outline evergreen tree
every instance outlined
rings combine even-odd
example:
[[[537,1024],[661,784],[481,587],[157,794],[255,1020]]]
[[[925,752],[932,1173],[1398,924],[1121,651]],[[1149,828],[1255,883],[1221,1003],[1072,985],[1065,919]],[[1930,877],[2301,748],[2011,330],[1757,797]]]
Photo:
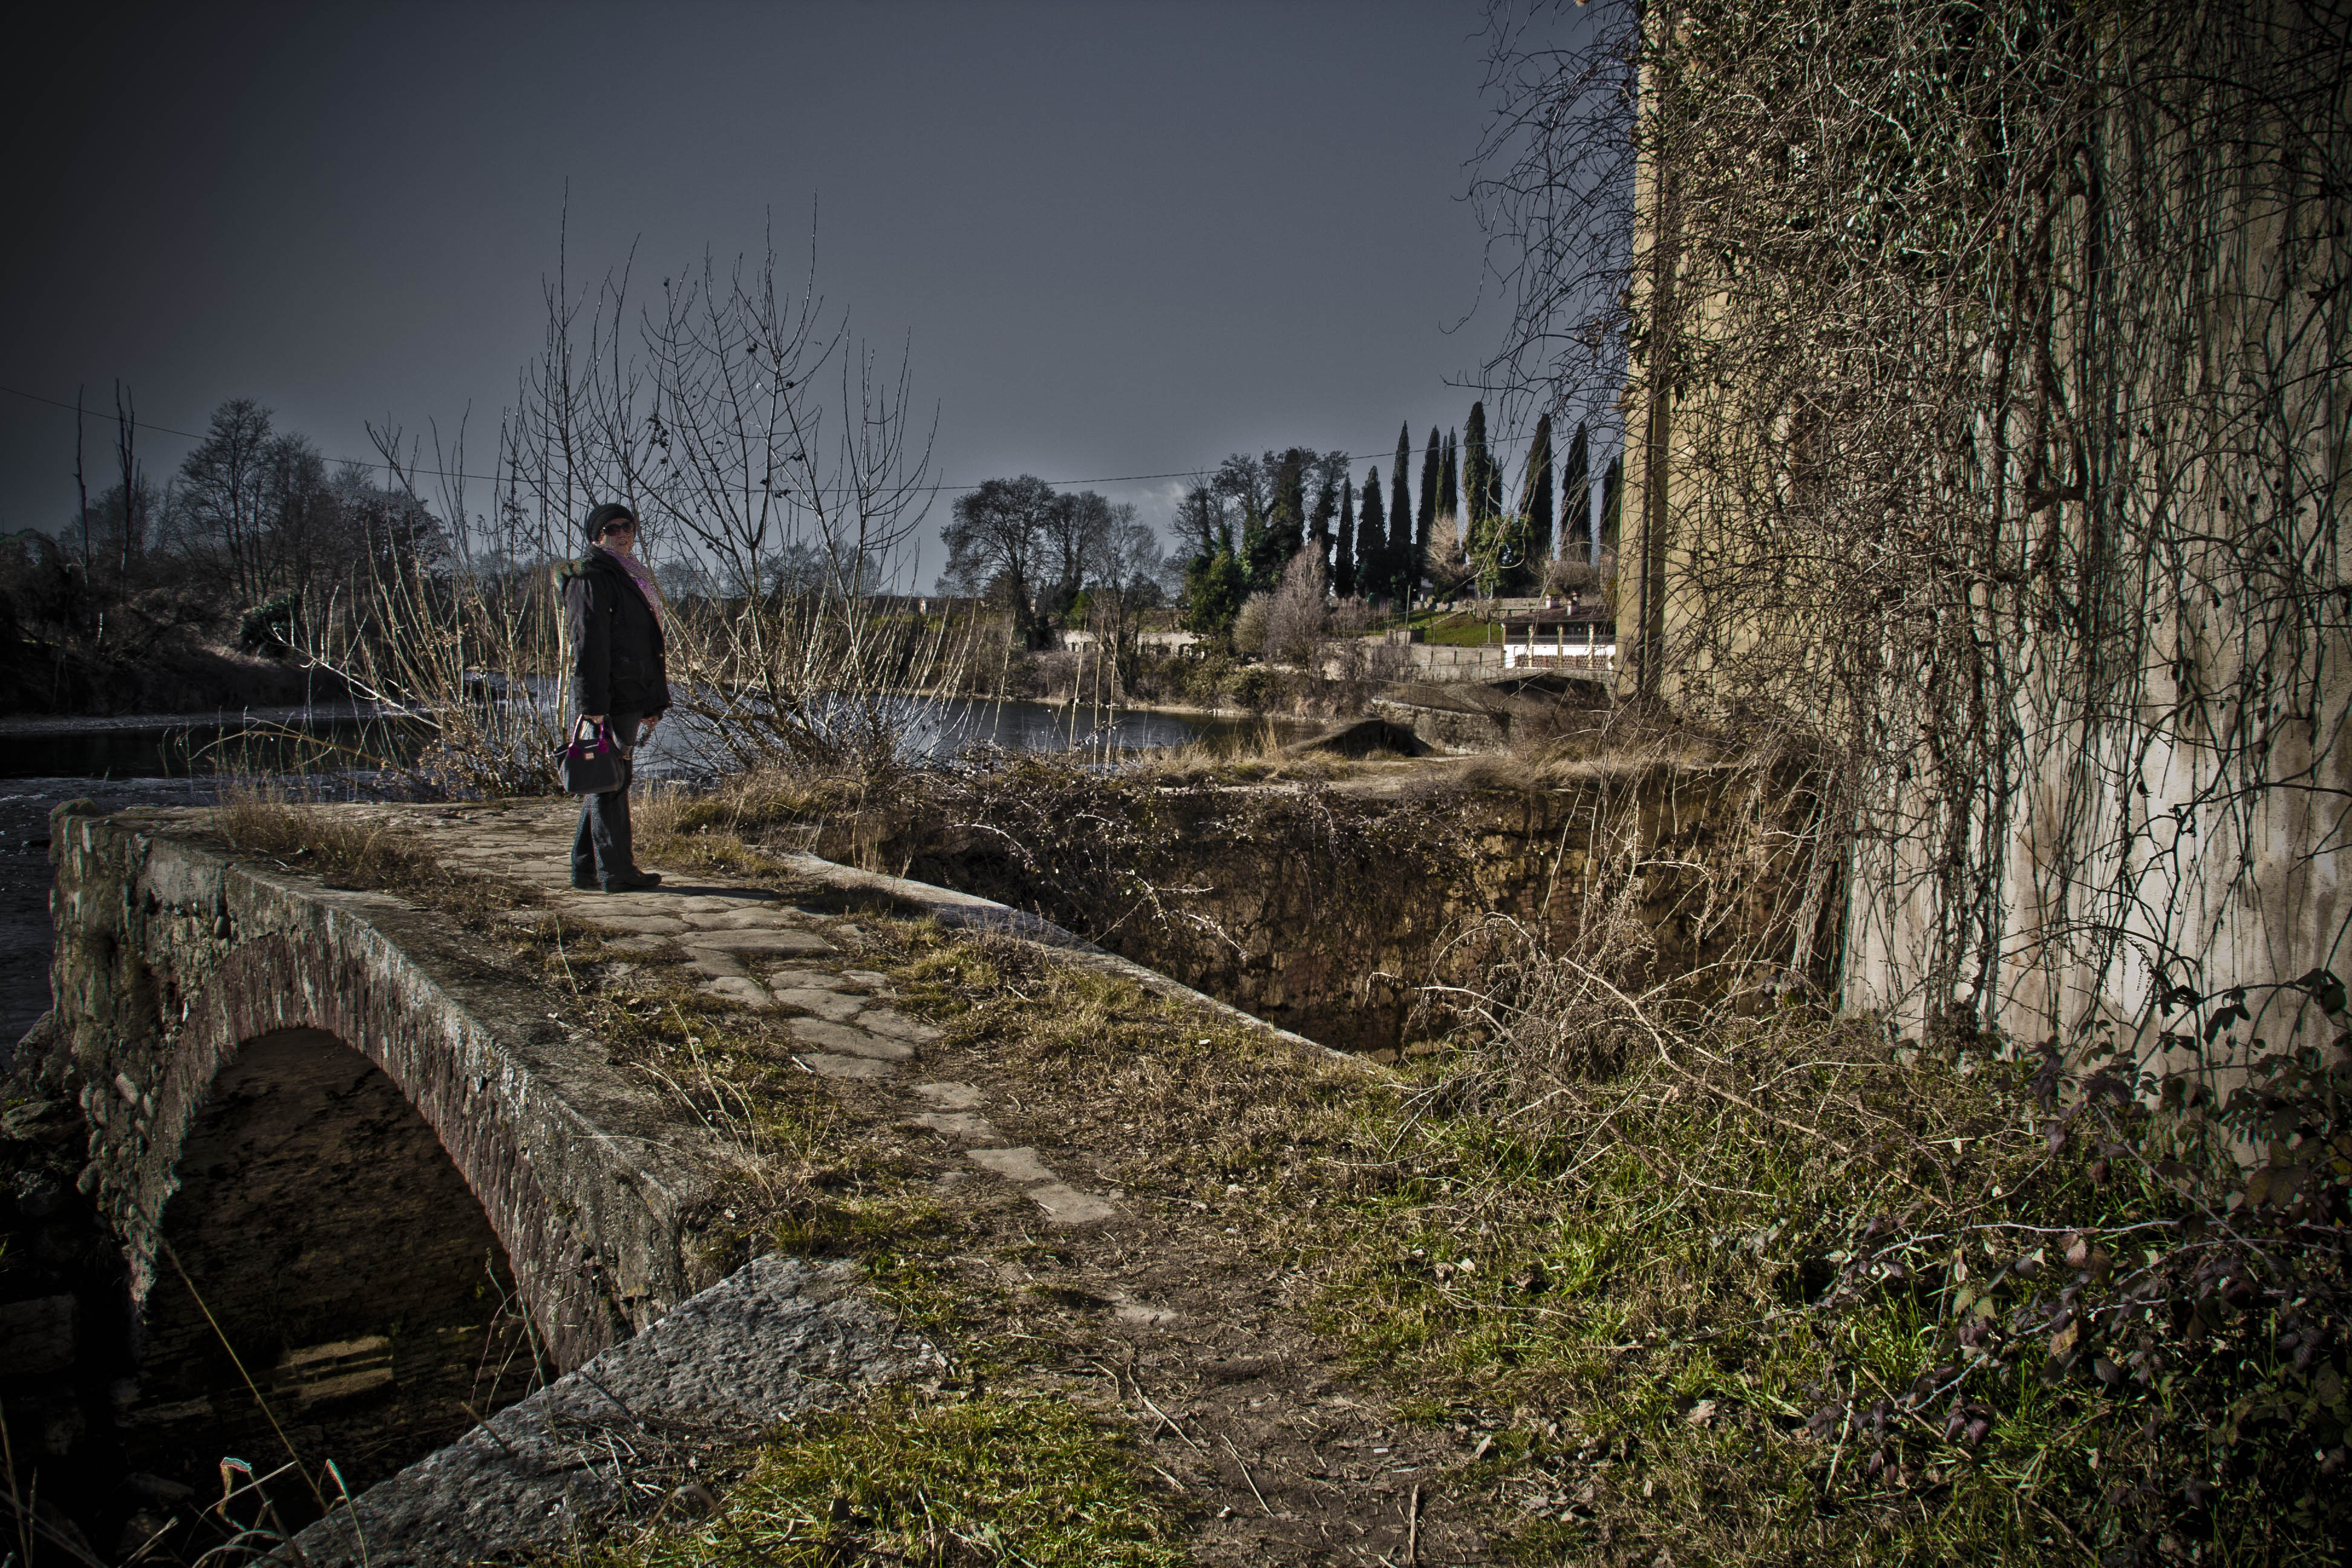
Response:
[[[1333,525],[1338,510],[1341,482],[1350,478],[1347,467],[1347,454],[1339,453],[1310,455],[1309,464],[1316,479],[1315,500],[1308,518],[1308,536],[1328,575],[1333,562]]]
[[[1463,452],[1460,474],[1465,516],[1464,536],[1467,553],[1474,562],[1486,560],[1494,552],[1495,509],[1488,507],[1489,485],[1487,470],[1490,461],[1483,402],[1474,401],[1463,434]]]
[[[1409,472],[1412,455],[1409,426],[1401,425],[1399,439],[1392,460],[1391,483],[1388,509],[1392,550],[1398,560],[1406,603],[1419,588],[1422,573],[1422,557],[1414,546],[1415,531],[1409,483]]]
[[[1413,600],[1413,589],[1421,585],[1421,563],[1413,555],[1413,513],[1398,504],[1388,516],[1388,548],[1383,554],[1388,562],[1388,593],[1399,609],[1409,609]],[[1400,473],[1390,486],[1390,496],[1395,496],[1395,500],[1404,500],[1404,476]]]
[[[1265,463],[1272,480],[1272,496],[1265,522],[1248,553],[1247,566],[1252,591],[1272,592],[1289,562],[1305,545],[1306,501],[1305,488],[1306,471],[1315,454],[1295,447],[1286,452],[1266,454]]]
[[[1226,547],[1254,580],[1262,568],[1269,571],[1268,584],[1278,575],[1286,558],[1275,555],[1276,542],[1270,536],[1271,513],[1274,506],[1273,465],[1249,454],[1236,453],[1223,460],[1209,487],[1231,509],[1239,513],[1239,548]]]
[[[1186,573],[1182,620],[1185,628],[1214,639],[1226,637],[1249,590],[1244,564],[1231,553],[1221,549],[1211,555],[1193,559]]]
[[[1353,480],[1350,475],[1343,479],[1337,523],[1335,561],[1332,574],[1333,591],[1338,597],[1347,598],[1356,592],[1355,517]]]
[[[1597,553],[1592,534],[1588,426],[1580,422],[1562,467],[1559,479],[1561,552],[1564,558],[1580,558],[1597,564]]]
[[[1369,596],[1387,596],[1391,591],[1392,564],[1386,558],[1388,552],[1388,535],[1381,505],[1380,472],[1376,464],[1368,473],[1359,521],[1357,553],[1357,569],[1361,590]]]
[[[1482,401],[1474,401],[1463,431],[1461,474],[1464,507],[1473,525],[1492,516],[1486,504],[1486,468],[1489,459],[1486,424]]]
[[[1438,499],[1438,515],[1443,518],[1458,519],[1460,514],[1458,479],[1456,432],[1448,431],[1443,450]]]
[[[1530,568],[1539,574],[1541,563],[1550,558],[1554,529],[1553,477],[1551,460],[1551,424],[1548,412],[1539,416],[1528,455],[1518,512],[1525,521],[1528,557]]]
[[[1618,546],[1623,474],[1623,458],[1622,450],[1612,458],[1603,479],[1601,510],[1601,545],[1612,550]]]
[[[1440,437],[1437,427],[1433,426],[1423,456],[1420,479],[1420,494],[1416,525],[1414,558],[1419,571],[1425,571],[1431,533],[1437,509],[1441,457]]]
[[[1273,529],[1281,548],[1285,550],[1284,564],[1304,546],[1307,512],[1306,480],[1316,454],[1295,447],[1283,453],[1274,465],[1276,495]]]

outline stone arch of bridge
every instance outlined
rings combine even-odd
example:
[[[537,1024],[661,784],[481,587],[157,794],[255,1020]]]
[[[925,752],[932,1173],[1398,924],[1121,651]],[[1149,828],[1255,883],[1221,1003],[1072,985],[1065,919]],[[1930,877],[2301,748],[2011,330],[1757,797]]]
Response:
[[[382,1068],[331,1032],[285,1028],[241,1042],[217,1068],[179,1143],[173,1190],[158,1219],[160,1266],[143,1301],[134,1356],[137,1394],[122,1430],[132,1467],[200,1487],[224,1454],[283,1458],[290,1442],[309,1466],[331,1458],[354,1490],[457,1436],[477,1418],[530,1391],[541,1371],[518,1310],[506,1249],[435,1131]],[[279,1496],[290,1523],[310,1510],[299,1495]]]
[[[291,1072],[320,1108],[339,1075],[353,1079],[333,1091],[346,1110],[372,1104],[383,1121],[388,1093],[409,1110],[458,1178],[436,1198],[445,1213],[469,1197],[472,1211],[454,1214],[449,1224],[470,1237],[478,1225],[495,1245],[545,1361],[565,1371],[629,1334],[600,1265],[542,1182],[509,1097],[498,1092],[481,1052],[467,1048],[464,1018],[320,937],[272,931],[234,943],[195,987],[159,1000],[182,1016],[154,1093],[135,1195],[145,1221],[126,1237],[135,1308],[143,1324],[165,1267],[161,1245],[225,1194],[209,1168],[185,1169],[186,1159],[236,1129],[205,1121],[223,1106],[255,1098],[257,1072]],[[406,1138],[399,1142],[412,1174],[421,1152]],[[381,1076],[381,1088],[359,1088],[361,1065]],[[334,1050],[349,1053],[352,1070],[329,1066]],[[387,1235],[385,1250],[398,1251],[403,1237]]]

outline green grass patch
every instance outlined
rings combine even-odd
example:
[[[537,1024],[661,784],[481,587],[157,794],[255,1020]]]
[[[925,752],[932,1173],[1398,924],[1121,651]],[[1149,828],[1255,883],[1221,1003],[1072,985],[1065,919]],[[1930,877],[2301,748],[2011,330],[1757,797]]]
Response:
[[[1415,627],[1422,641],[1430,645],[1461,647],[1499,644],[1499,631],[1492,623],[1465,615],[1453,614],[1434,616]]]
[[[2061,1330],[2136,1237],[2172,1225],[2184,1203],[2154,1169],[2083,1139],[2052,1149],[2030,1062],[1910,1059],[1859,1029],[1799,1024],[1757,1027],[1713,1061],[1683,1041],[1685,1068],[1661,1059],[1596,1079],[1555,1080],[1535,1115],[1526,1085],[1491,1100],[1492,1058],[1473,1047],[1425,1069],[1423,1092],[1398,1102],[1362,1097],[1348,1120],[1321,1127],[1316,1158],[1286,1163],[1255,1206],[1262,1247],[1285,1251],[1310,1280],[1315,1321],[1424,1417],[1484,1431],[1487,1452],[1461,1479],[1487,1492],[1499,1548],[1528,1562],[1797,1563],[2338,1562],[2325,1476],[2341,1415],[2293,1404],[2336,1390],[2323,1367],[2289,1389],[2263,1352],[2288,1316],[2134,1339],[2104,1328],[2101,1352]],[[2224,1411],[2246,1412],[2242,1430],[2221,1430]]]
[[[747,1474],[730,1489],[715,1514],[690,1521],[656,1522],[627,1540],[614,1539],[577,1562],[603,1568],[667,1568],[724,1562],[834,1565],[856,1562],[936,1565],[1012,1563],[1155,1568],[1188,1560],[1174,1542],[1176,1516],[1140,1484],[1127,1444],[1058,1397],[1041,1392],[1005,1392],[957,1401],[928,1401],[906,1393],[886,1393],[862,1409],[824,1415],[793,1427],[759,1447]]]

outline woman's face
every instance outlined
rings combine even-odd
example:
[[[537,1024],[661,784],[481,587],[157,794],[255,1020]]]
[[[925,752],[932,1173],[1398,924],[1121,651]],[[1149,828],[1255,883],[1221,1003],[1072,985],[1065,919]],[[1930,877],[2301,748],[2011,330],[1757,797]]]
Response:
[[[598,540],[602,547],[617,554],[633,556],[635,530],[635,524],[626,519],[606,524]]]

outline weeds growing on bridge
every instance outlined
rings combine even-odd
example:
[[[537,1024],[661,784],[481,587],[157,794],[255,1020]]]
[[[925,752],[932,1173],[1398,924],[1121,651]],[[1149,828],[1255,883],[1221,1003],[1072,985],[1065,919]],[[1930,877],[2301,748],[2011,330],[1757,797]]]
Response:
[[[370,807],[299,803],[268,784],[243,784],[226,790],[211,816],[215,833],[236,853],[264,858],[284,869],[318,879],[331,888],[395,892],[476,922],[543,901],[536,889],[516,880],[455,876],[430,853],[418,847],[392,818]]]
[[[763,1562],[782,1566],[882,1561],[934,1568],[1003,1563],[1087,1568],[1159,1568],[1186,1560],[1173,1542],[1173,1516],[1139,1485],[1123,1445],[1065,1400],[1034,1393],[1004,1393],[940,1402],[887,1393],[861,1410],[814,1416],[760,1448],[746,1473],[709,1516],[665,1530],[648,1526],[572,1560],[580,1568],[676,1568],[720,1561]]]
[[[262,785],[247,785],[226,790],[215,812],[215,826],[232,849],[273,859],[283,866],[343,887],[407,891],[439,890],[451,880],[439,863],[385,822],[364,820],[290,802],[282,793]]]

